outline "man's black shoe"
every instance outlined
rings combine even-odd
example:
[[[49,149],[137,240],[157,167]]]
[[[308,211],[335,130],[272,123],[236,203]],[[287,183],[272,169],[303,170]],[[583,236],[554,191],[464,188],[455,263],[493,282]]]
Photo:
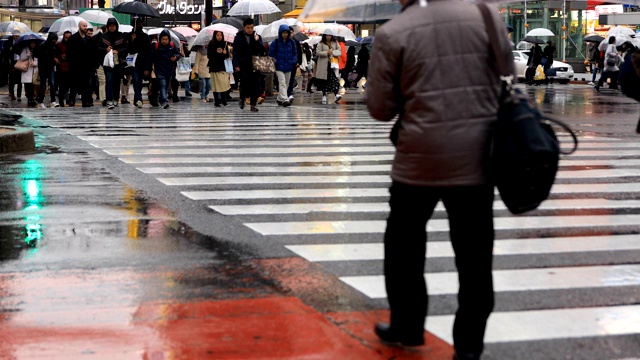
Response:
[[[105,107],[107,106],[107,100],[103,100],[102,102],[102,106]]]
[[[423,333],[418,334],[420,335],[409,336],[402,334],[398,334],[393,331],[388,324],[379,323],[375,325],[375,333],[382,341],[390,343],[399,343],[405,346],[420,346],[424,345],[424,337]]]
[[[245,105],[245,101],[244,99],[240,99],[239,101],[239,105],[240,109],[244,109]]]
[[[123,104],[130,104],[130,103],[126,97],[122,96],[121,99],[120,103]]]
[[[84,103],[83,102],[82,107],[91,107],[94,105],[91,103]]]
[[[457,353],[453,355],[453,360],[480,360],[480,356],[478,356],[471,354],[466,354],[458,355]]]
[[[173,96],[172,101],[175,103],[180,102],[180,98],[177,96]]]

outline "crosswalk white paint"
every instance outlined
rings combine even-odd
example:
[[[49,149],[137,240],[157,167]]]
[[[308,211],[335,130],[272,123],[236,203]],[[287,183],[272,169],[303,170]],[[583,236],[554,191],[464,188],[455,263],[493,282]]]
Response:
[[[328,267],[383,259],[382,234],[385,228],[384,216],[388,213],[389,175],[395,150],[388,141],[389,123],[373,122],[366,112],[358,110],[303,109],[284,113],[274,106],[266,106],[256,115],[234,109],[225,114],[194,106],[188,113],[171,108],[172,112],[151,112],[113,121],[102,114],[91,116],[79,127],[76,120],[49,110],[36,113],[54,126],[60,127],[163,184],[210,212],[239,222],[263,236],[265,242],[276,241],[293,254]],[[530,255],[543,260],[546,255],[567,257],[566,264],[552,266],[543,262],[535,267],[496,268],[494,275],[496,291],[529,294],[587,289],[594,291],[625,287],[640,289],[640,264],[572,263],[572,259],[588,254],[603,257],[640,252],[640,181],[640,142],[628,139],[599,136],[582,136],[579,150],[574,155],[561,157],[557,183],[552,190],[552,198],[541,205],[541,212],[515,216],[508,215],[502,202],[497,197],[493,209],[501,211],[495,221],[495,228],[513,238],[495,240],[494,252],[502,261]],[[509,304],[513,311],[493,313],[489,320],[485,342],[497,344],[521,341],[540,341],[565,339],[640,334],[640,301],[640,297],[628,299],[626,305],[590,307],[587,300],[572,309],[557,299],[554,309],[518,310],[518,304]],[[372,300],[386,298],[383,274],[378,270],[359,275],[343,273],[336,274],[342,281]],[[457,273],[450,271],[425,273],[431,295],[454,295],[457,291]],[[426,330],[451,343],[452,314],[427,317]],[[454,258],[454,252],[449,241],[428,241],[425,258]],[[436,209],[439,217],[428,222],[428,232],[443,233],[449,230],[443,206],[439,204]],[[550,231],[566,235],[555,237],[531,238],[532,234]],[[563,146],[568,146],[570,139],[564,134],[558,134]],[[528,230],[526,239],[516,235]],[[599,236],[586,236],[595,229]]]
[[[640,265],[620,265],[616,266],[600,266],[566,267],[534,269],[500,270],[493,270],[493,276],[494,288],[496,292],[550,290],[607,287],[640,285]],[[386,298],[386,293],[383,275],[374,276],[349,276],[339,277],[344,282],[371,298]],[[425,277],[430,295],[447,295],[457,294],[459,286],[457,272],[425,273]]]
[[[630,250],[640,250],[640,235],[612,235],[606,236],[560,237],[551,238],[515,239],[494,240],[494,254],[500,256],[531,254],[550,254],[617,251]],[[384,249],[382,243],[360,243],[356,244],[322,244],[300,245],[289,245],[285,247],[305,259],[314,262],[347,261],[380,260],[384,259]],[[446,241],[432,242],[427,242],[426,258],[435,258],[454,257],[454,252],[450,242]]]

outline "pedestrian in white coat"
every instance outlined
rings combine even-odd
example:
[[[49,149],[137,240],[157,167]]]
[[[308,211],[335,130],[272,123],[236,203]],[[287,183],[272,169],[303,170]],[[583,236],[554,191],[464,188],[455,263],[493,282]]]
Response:
[[[28,106],[35,107],[37,104],[35,100],[35,87],[33,83],[35,74],[36,74],[38,69],[38,65],[37,58],[33,57],[33,52],[36,47],[36,42],[32,40],[21,52],[18,56],[18,53],[15,58],[18,61],[27,61],[28,63],[27,71],[21,73],[21,83],[24,84],[25,90],[26,95],[28,100]]]

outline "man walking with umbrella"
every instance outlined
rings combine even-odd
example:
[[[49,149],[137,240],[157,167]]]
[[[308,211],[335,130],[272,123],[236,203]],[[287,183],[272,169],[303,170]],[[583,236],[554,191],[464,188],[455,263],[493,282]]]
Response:
[[[70,37],[67,46],[67,58],[69,62],[69,69],[71,78],[73,83],[69,98],[69,107],[75,106],[75,102],[76,94],[80,93],[82,98],[82,107],[88,107],[93,106],[91,86],[91,79],[94,75],[95,69],[95,55],[97,51],[97,47],[92,38],[87,35],[88,23],[85,21],[80,21],[78,27],[78,31]]]
[[[143,77],[148,77],[150,72],[148,57],[151,50],[151,41],[149,36],[143,32],[143,23],[139,18],[136,23],[136,27],[134,32],[130,34],[129,48],[128,50],[129,54],[137,54],[135,65],[132,69],[132,80],[134,91],[134,105],[139,108],[141,108],[143,104],[142,99],[142,87]]]
[[[257,103],[259,88],[260,73],[254,71],[252,60],[253,56],[265,56],[266,50],[262,44],[262,39],[258,34],[254,32],[254,24],[253,19],[249,18],[243,22],[244,28],[237,33],[233,45],[234,53],[233,60],[233,64],[236,71],[240,73],[240,96],[239,105],[241,109],[244,109],[246,98],[250,98],[251,111],[258,112]],[[285,83],[283,87],[287,87]]]

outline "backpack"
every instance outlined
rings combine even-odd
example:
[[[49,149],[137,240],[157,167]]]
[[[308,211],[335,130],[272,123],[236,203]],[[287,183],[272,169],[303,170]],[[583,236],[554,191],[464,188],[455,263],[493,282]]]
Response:
[[[171,43],[169,44],[172,49],[176,49],[176,47],[173,42],[169,42]],[[155,50],[157,51],[159,47],[159,41],[155,43]]]
[[[619,81],[622,93],[627,96],[640,102],[640,51],[636,50],[630,50],[625,57],[624,61],[620,68]]]

